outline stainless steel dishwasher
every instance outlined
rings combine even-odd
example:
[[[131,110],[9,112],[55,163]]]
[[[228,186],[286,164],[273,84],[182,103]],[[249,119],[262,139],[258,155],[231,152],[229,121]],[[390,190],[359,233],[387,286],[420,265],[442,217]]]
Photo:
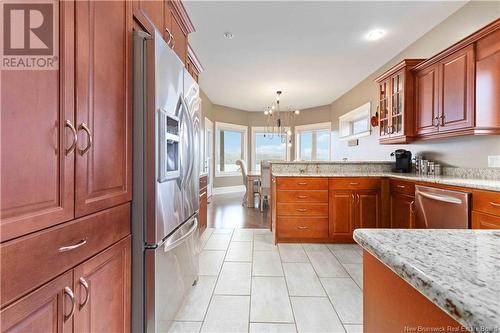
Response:
[[[415,188],[415,197],[416,215],[415,228],[444,229],[468,229],[470,226],[470,193],[440,189],[431,187],[417,185]]]

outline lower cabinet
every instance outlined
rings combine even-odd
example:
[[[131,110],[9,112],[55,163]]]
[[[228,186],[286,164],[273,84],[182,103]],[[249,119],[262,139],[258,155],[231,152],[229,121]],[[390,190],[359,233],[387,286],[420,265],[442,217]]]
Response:
[[[129,332],[130,328],[130,300],[131,238],[129,236],[95,256],[47,283],[1,310],[0,317],[3,332]]]
[[[74,311],[73,304],[74,295],[72,286],[73,280],[73,272],[69,271],[55,279],[10,305],[0,312],[1,332],[51,332],[56,333],[72,332],[73,316]]]
[[[329,198],[330,208],[330,218],[329,235],[331,238],[346,241],[352,241],[352,235],[355,228],[376,228],[379,224],[380,208],[380,192],[378,188],[377,189],[355,190],[331,190]]]
[[[500,229],[500,216],[497,216],[480,212],[474,211],[472,213],[472,229]]]
[[[201,235],[207,227],[207,213],[208,207],[207,184],[207,177],[209,177],[205,175],[200,177],[199,184],[200,191],[199,196],[199,215],[198,219],[199,227],[198,225],[199,234]]]
[[[415,205],[414,197],[403,194],[397,193],[391,193],[390,198],[390,224],[391,228],[412,228],[414,224],[414,203]]]

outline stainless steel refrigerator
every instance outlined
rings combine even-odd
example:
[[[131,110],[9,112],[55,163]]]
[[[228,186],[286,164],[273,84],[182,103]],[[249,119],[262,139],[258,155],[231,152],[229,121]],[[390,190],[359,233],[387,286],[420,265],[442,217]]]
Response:
[[[198,280],[198,246],[197,217],[199,205],[199,163],[200,103],[198,86],[186,71],[182,62],[157,32],[152,36],[142,32],[134,32],[134,70],[133,183],[132,228],[133,249],[132,262],[132,332],[163,332],[168,330],[190,287]]]

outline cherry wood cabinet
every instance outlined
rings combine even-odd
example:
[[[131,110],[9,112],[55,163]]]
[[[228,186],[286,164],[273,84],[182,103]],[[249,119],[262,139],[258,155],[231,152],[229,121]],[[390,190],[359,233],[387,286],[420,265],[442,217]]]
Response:
[[[413,102],[414,86],[414,76],[411,69],[424,60],[422,59],[406,59],[393,67],[375,80],[379,85],[379,103],[377,107],[379,114],[379,143],[406,143],[412,141],[414,136],[414,106]]]
[[[131,126],[132,117],[131,108],[131,46],[132,17],[130,1],[76,1],[76,119],[78,134],[76,161],[75,193],[76,216],[82,216],[105,208],[123,203],[131,200],[132,161],[131,156],[132,139]]]
[[[500,216],[492,215],[476,211],[472,211],[472,229],[495,229],[500,230]]]
[[[348,239],[352,237],[352,233],[354,229],[354,206],[353,202],[354,200],[353,193],[348,190],[334,190],[329,193],[330,214],[329,212],[329,236],[332,238],[346,238]]]
[[[0,128],[2,147],[0,157],[1,161],[0,176],[1,180],[0,221],[0,240],[4,241],[72,219],[74,215],[74,169],[75,157],[73,128],[75,127],[74,106],[74,3],[70,1],[61,1],[59,8],[59,23],[60,41],[58,70],[45,70],[23,71],[12,70],[2,71],[1,100]]]
[[[2,324],[2,332],[22,332],[29,333],[33,332],[62,333],[72,332],[73,318],[74,311],[73,304],[71,297],[74,297],[73,286],[73,275],[71,270],[64,274],[1,310],[0,315],[0,321]]]
[[[390,208],[391,212],[390,216],[391,228],[412,228],[414,224],[414,211],[415,199],[414,197],[398,193],[391,193],[390,198]]]
[[[73,273],[73,283],[75,290],[75,299],[77,304],[74,316],[74,332],[130,332],[131,290],[131,252],[131,240],[129,236],[96,256],[76,267]]]
[[[415,77],[416,134],[419,139],[432,139],[464,135],[485,134],[500,134],[500,98],[497,93],[500,80],[500,70],[498,64],[500,56],[500,18],[433,57],[416,66],[413,70]]]

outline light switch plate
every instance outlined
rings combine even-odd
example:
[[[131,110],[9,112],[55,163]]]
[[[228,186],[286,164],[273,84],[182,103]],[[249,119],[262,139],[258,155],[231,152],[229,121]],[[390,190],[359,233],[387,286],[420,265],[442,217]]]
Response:
[[[493,168],[500,168],[500,155],[495,155],[491,156],[488,156],[488,167]]]

